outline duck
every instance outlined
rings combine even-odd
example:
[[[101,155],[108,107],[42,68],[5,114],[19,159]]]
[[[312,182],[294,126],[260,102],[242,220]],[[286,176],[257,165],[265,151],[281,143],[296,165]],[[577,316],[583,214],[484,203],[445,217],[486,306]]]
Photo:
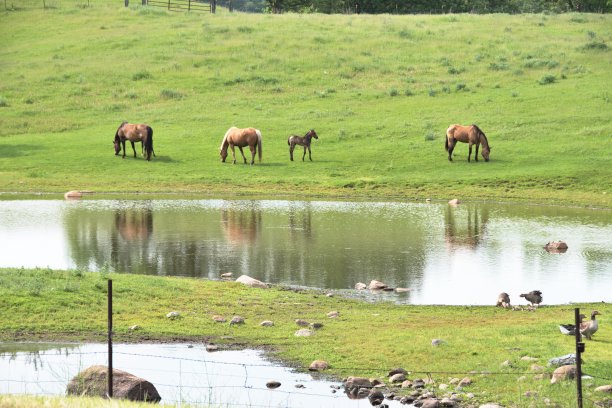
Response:
[[[511,307],[509,295],[507,293],[503,292],[498,295],[497,303],[496,306],[498,307],[509,308]]]
[[[559,328],[562,334],[569,335],[575,335],[575,324],[561,324],[560,323]],[[586,317],[586,315],[582,314],[579,315],[580,321],[581,324]]]
[[[580,323],[580,333],[588,339],[592,341],[592,336],[598,329],[598,322],[595,317],[602,314],[595,310],[591,314],[591,320],[584,322]]]
[[[519,296],[524,298],[528,301],[531,302],[532,305],[536,305],[541,303],[543,298],[542,297],[542,292],[538,290],[534,290],[530,292],[522,294]]]

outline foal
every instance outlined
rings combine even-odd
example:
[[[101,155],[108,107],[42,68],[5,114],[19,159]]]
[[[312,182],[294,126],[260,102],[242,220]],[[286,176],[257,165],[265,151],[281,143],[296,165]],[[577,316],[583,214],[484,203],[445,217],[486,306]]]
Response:
[[[306,150],[308,150],[309,156],[310,161],[312,161],[311,154],[311,142],[312,138],[319,139],[314,129],[309,130],[304,137],[293,135],[288,138],[288,142],[290,154],[290,160],[293,161],[293,152],[296,145],[304,146],[304,152],[302,160],[304,160],[306,154]]]

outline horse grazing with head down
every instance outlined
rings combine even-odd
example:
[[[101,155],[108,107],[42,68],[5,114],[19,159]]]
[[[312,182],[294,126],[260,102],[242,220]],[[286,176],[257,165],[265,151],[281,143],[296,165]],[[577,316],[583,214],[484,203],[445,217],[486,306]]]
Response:
[[[238,147],[246,165],[247,161],[243,151],[243,147],[249,146],[252,157],[250,164],[253,166],[256,152],[258,152],[260,163],[262,158],[262,134],[258,129],[252,128],[246,128],[242,129],[235,127],[231,127],[225,134],[220,147],[220,151],[221,161],[224,163],[228,155],[228,147],[231,148],[233,159],[233,164],[236,164],[235,147],[236,145]]]
[[[293,161],[293,152],[296,145],[304,146],[304,153],[302,158],[303,162],[305,157],[307,149],[308,150],[309,158],[312,162],[311,153],[311,142],[312,138],[318,139],[318,135],[316,133],[314,129],[308,131],[304,137],[293,135],[288,138],[288,142],[290,154],[290,160]]]
[[[151,155],[155,156],[153,148],[153,129],[149,126],[145,124],[130,124],[127,122],[122,122],[117,131],[113,143],[114,143],[115,155],[119,155],[119,154],[123,148],[123,158],[125,158],[126,152],[125,144],[126,140],[130,141],[134,154],[136,158],[135,142],[142,142],[142,150],[143,156],[145,156],[147,161],[151,160]]]
[[[481,153],[483,158],[488,162],[491,148],[488,143],[487,138],[482,130],[478,126],[474,125],[465,126],[454,124],[447,129],[446,134],[445,148],[448,152],[448,157],[449,161],[452,161],[452,153],[457,141],[465,143],[469,143],[469,147],[468,162],[470,162],[472,151],[472,145],[476,144],[475,159],[478,162],[478,153],[479,147],[482,143],[482,149]]]

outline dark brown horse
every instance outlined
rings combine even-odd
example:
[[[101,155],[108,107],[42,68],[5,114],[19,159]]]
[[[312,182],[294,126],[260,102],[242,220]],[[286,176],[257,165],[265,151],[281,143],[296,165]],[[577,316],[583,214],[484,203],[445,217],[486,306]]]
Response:
[[[250,164],[253,166],[256,152],[258,152],[260,163],[262,158],[262,135],[260,131],[254,128],[246,128],[242,129],[235,127],[231,127],[225,134],[220,147],[220,151],[221,161],[224,163],[228,155],[228,147],[231,148],[233,159],[233,164],[236,164],[235,147],[236,145],[238,147],[246,165],[247,161],[243,151],[243,147],[249,146],[252,157]]]
[[[130,124],[127,122],[122,122],[117,131],[113,143],[114,143],[115,155],[119,155],[119,154],[123,148],[123,158],[125,158],[126,153],[125,142],[126,140],[130,141],[134,154],[136,158],[135,142],[142,142],[142,150],[143,156],[145,156],[147,161],[151,160],[151,155],[155,156],[153,148],[153,129],[149,126],[145,124]]]
[[[469,147],[468,162],[470,162],[472,151],[472,145],[476,144],[475,159],[478,162],[478,153],[479,147],[482,143],[482,149],[481,153],[483,158],[488,162],[491,148],[488,143],[488,141],[483,131],[478,126],[474,125],[464,126],[455,124],[449,127],[446,132],[445,148],[448,152],[448,157],[449,161],[452,161],[452,153],[457,141],[465,143],[469,143]]]
[[[304,153],[302,158],[303,162],[305,157],[307,149],[308,150],[309,158],[312,162],[311,153],[311,142],[312,138],[319,139],[314,129],[308,131],[304,137],[293,135],[288,138],[288,142],[290,154],[290,160],[293,161],[293,152],[296,145],[304,146]]]

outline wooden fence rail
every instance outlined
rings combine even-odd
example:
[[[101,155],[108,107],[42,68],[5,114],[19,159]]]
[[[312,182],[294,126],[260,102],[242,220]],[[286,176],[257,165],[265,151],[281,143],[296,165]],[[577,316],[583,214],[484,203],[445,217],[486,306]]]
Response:
[[[180,11],[207,12],[214,13],[216,0],[210,0],[210,2],[204,2],[196,0],[141,0],[143,5],[147,5],[155,7],[165,8],[170,11]],[[126,6],[129,6],[129,0],[125,0]]]

